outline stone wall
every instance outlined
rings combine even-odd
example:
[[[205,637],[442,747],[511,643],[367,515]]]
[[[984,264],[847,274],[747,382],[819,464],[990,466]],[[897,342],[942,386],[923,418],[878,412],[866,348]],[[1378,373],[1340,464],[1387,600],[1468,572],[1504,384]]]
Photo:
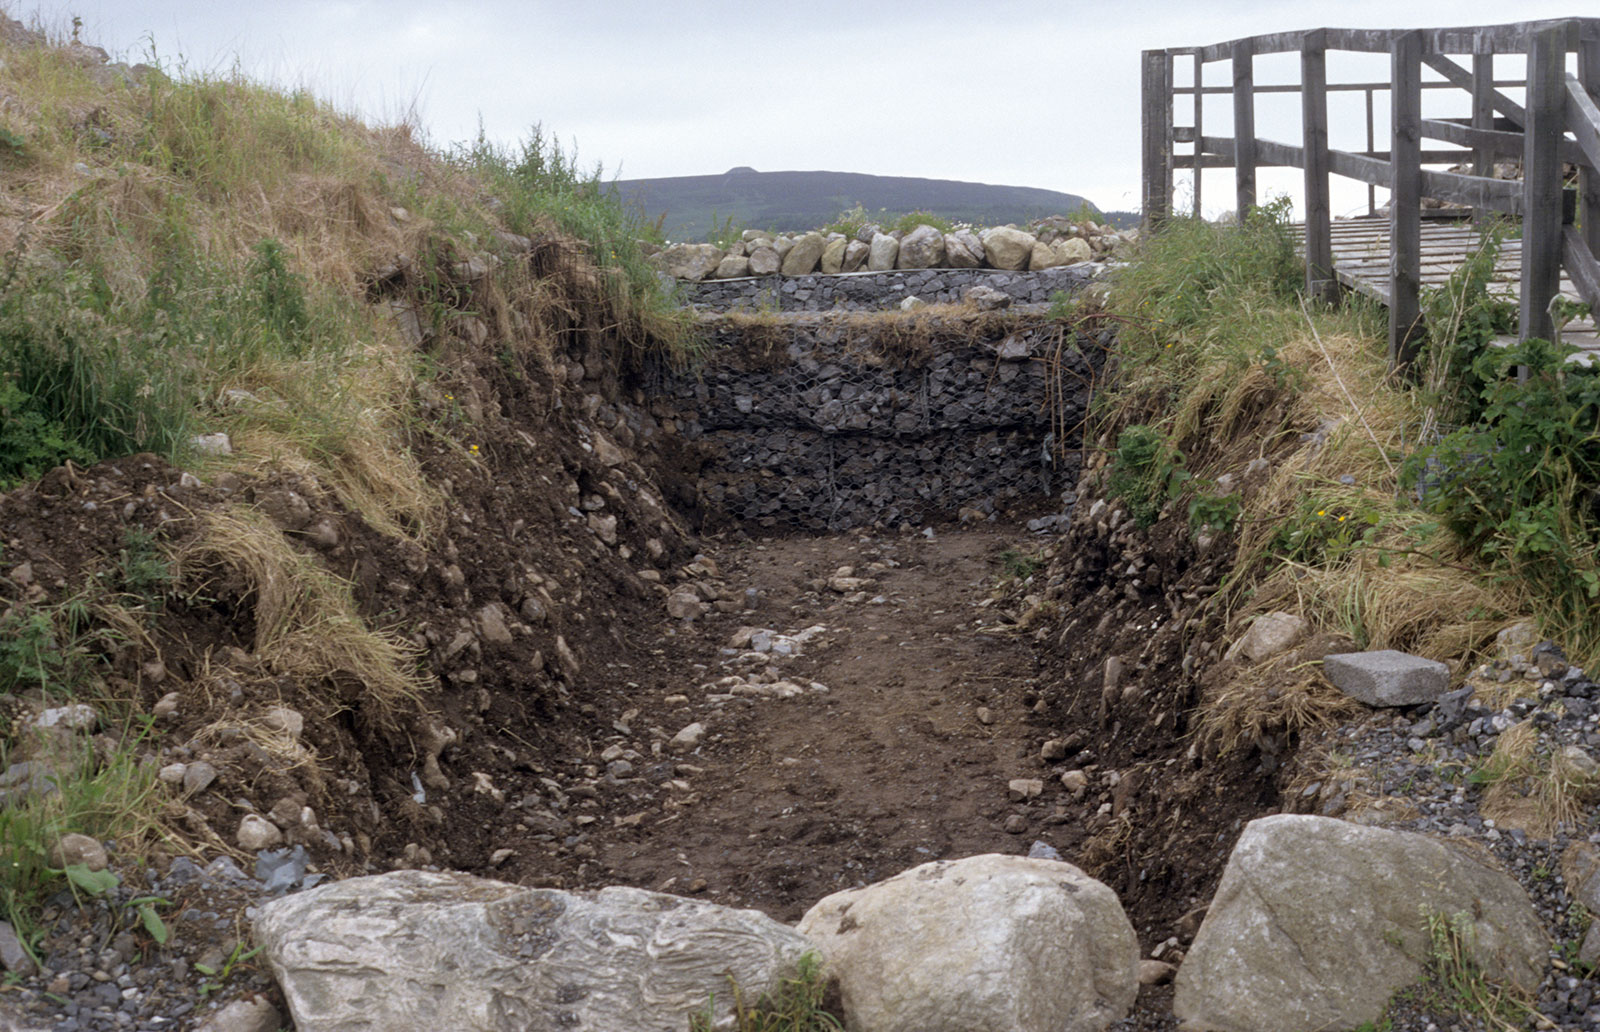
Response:
[[[679,372],[657,370],[649,393],[693,457],[699,507],[707,522],[734,521],[755,530],[840,530],[877,523],[891,526],[1004,515],[1032,519],[1037,530],[1053,525],[1075,499],[1080,427],[1091,384],[1101,368],[1109,339],[1078,336],[1039,315],[990,313],[981,319],[923,316],[910,349],[877,323],[847,316],[797,315],[775,322],[728,319],[708,320],[711,348],[697,369]]]
[[[1053,293],[1078,289],[1105,269],[1100,263],[1083,263],[1033,272],[1012,272],[984,269],[932,269],[784,277],[753,277],[680,283],[686,300],[695,307],[719,311],[746,309],[797,312],[880,310],[898,308],[908,296],[930,304],[960,302],[966,289],[984,285],[1009,296],[1019,304],[1047,303]]]

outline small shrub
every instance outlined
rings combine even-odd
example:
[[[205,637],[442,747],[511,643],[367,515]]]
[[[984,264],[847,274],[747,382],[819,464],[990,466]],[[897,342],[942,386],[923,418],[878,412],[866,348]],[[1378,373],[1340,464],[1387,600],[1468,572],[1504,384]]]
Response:
[[[1242,509],[1241,495],[1237,491],[1222,495],[1206,492],[1199,493],[1191,501],[1188,508],[1188,518],[1191,529],[1197,534],[1207,530],[1230,534],[1235,527]]]
[[[808,952],[799,959],[796,976],[782,981],[777,989],[753,1002],[747,1002],[739,985],[730,978],[736,1032],[843,1032],[840,1020],[825,1008],[828,983],[822,972],[820,960],[816,954]],[[712,1032],[714,1008],[709,1003],[705,1010],[690,1020],[690,1032]]]
[[[867,213],[861,203],[857,204],[838,213],[833,220],[820,229],[825,236],[832,233],[839,233],[850,239],[855,239],[858,232],[867,225],[877,223],[878,219]]]
[[[952,222],[931,212],[919,210],[902,215],[892,226],[892,230],[908,233],[922,225],[928,225],[944,233],[954,232],[955,227]]]
[[[1042,555],[1026,553],[1016,549],[1007,549],[999,556],[1004,575],[1023,581],[1034,575],[1045,564]]]
[[[1164,505],[1177,496],[1189,474],[1183,469],[1184,457],[1154,428],[1137,424],[1125,428],[1119,435],[1115,457],[1108,482],[1108,493],[1126,503],[1133,518],[1139,526],[1146,527],[1154,523]]]

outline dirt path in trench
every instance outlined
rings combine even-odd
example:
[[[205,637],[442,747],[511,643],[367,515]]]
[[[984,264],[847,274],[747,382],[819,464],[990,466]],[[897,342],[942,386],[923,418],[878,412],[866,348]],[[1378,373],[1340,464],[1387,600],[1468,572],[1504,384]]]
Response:
[[[662,751],[670,770],[655,756],[641,756],[639,763],[673,777],[661,807],[596,822],[589,836],[595,880],[626,883],[761,908],[779,919],[793,920],[829,892],[878,880],[925,861],[991,851],[1025,852],[1034,840],[1053,842],[1066,831],[1052,803],[1061,786],[1047,781],[1044,796],[1025,802],[1008,801],[1009,779],[1046,777],[1030,721],[1036,663],[1030,644],[1004,629],[1004,619],[983,604],[1003,571],[1002,552],[1028,543],[1017,530],[983,529],[919,535],[857,535],[744,542],[711,553],[729,584],[756,591],[755,609],[678,625],[647,669],[621,669],[636,684],[634,724],[654,722],[671,732],[698,721],[707,731],[693,752]],[[793,657],[777,657],[768,676],[805,689],[794,698],[727,697],[718,679],[762,669],[728,643],[744,625],[792,633],[821,625]],[[845,567],[865,585],[826,584]],[[628,735],[617,734],[610,745],[627,747]]]

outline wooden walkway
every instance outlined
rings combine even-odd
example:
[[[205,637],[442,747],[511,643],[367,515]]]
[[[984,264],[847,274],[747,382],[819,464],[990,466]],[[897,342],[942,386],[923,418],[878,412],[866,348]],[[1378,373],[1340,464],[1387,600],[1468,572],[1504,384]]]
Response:
[[[1335,274],[1343,286],[1389,305],[1390,223],[1386,216],[1332,220],[1331,227]],[[1471,222],[1455,217],[1422,219],[1421,231],[1421,283],[1423,291],[1443,286],[1451,275],[1480,245],[1478,230]],[[1515,300],[1521,279],[1521,247],[1518,239],[1508,239],[1502,244],[1495,265],[1495,272],[1488,288],[1491,293]],[[1600,353],[1600,330],[1593,316],[1567,324],[1561,339],[1588,352]],[[1574,302],[1582,300],[1571,280],[1563,273],[1560,282],[1560,295]],[[1296,226],[1297,239],[1303,241],[1303,226]],[[1504,340],[1515,340],[1514,334]]]

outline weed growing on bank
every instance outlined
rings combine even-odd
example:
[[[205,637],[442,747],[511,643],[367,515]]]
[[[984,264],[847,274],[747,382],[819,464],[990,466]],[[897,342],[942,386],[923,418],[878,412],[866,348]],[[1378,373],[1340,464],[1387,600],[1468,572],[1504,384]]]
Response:
[[[733,1029],[737,1032],[842,1032],[843,1026],[825,1006],[828,983],[822,971],[820,958],[809,951],[801,957],[795,975],[781,981],[777,988],[753,1001],[747,1001],[740,986],[730,978],[733,1001]],[[690,1020],[690,1032],[711,1032],[714,1025],[712,1004]]]

